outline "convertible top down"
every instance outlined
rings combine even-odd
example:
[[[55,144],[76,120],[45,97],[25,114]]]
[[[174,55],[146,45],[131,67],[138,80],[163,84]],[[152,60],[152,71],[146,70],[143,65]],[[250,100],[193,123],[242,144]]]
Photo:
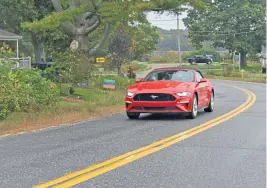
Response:
[[[214,88],[210,81],[203,76],[199,70],[182,68],[180,67],[171,67],[167,68],[161,68],[155,69],[148,73],[144,79],[136,79],[136,83],[128,87],[127,93],[125,99],[126,110],[127,116],[131,119],[138,119],[141,113],[184,113],[188,118],[195,119],[198,113],[198,110],[203,109],[207,112],[212,112],[214,108]]]

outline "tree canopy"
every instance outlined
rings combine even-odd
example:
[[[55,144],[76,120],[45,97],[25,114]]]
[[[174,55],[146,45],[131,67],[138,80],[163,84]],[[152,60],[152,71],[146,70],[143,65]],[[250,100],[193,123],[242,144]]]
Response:
[[[43,47],[56,46],[57,49],[62,48],[64,49],[66,45],[66,41],[68,41],[67,36],[58,28],[49,28],[46,30],[31,30],[30,32],[21,28],[21,23],[28,22],[32,22],[35,20],[39,20],[44,18],[48,15],[54,10],[51,1],[35,0],[20,1],[14,0],[0,0],[0,27],[3,29],[20,34],[31,40],[35,53],[35,60],[39,62],[44,55],[43,52]]]
[[[182,10],[182,5],[191,5],[195,7],[202,7],[203,5],[202,1],[188,0],[155,0],[151,1],[137,0],[128,1],[118,0],[61,0],[51,0],[55,11],[44,18],[29,22],[22,23],[23,28],[33,31],[37,31],[60,27],[61,26],[67,35],[73,39],[73,46],[78,46],[78,48],[88,52],[89,56],[94,54],[98,49],[103,47],[108,39],[108,35],[116,30],[117,27],[123,23],[124,25],[133,26],[138,23],[147,23],[145,12],[154,11],[162,12],[166,10],[176,13]],[[101,27],[103,35],[94,46],[91,46],[92,40],[90,34]]]
[[[263,0],[216,0],[215,3],[208,3],[208,8],[204,10],[191,9],[188,14],[188,17],[184,19],[185,23],[189,30],[189,37],[194,45],[199,48],[201,47],[204,41],[212,41],[215,47],[223,47],[227,49],[231,52],[235,51],[241,53],[241,62],[242,66],[246,66],[246,55],[250,53],[254,53],[259,51],[262,44],[265,43],[265,12],[266,2]]]

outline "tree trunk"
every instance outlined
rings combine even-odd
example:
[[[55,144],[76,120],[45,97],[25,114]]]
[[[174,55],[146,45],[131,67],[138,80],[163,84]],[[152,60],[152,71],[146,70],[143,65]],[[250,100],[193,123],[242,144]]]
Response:
[[[119,67],[117,67],[117,72],[118,76],[121,76],[121,70],[120,72],[121,68]]]
[[[84,34],[86,35],[76,35],[75,40],[78,41],[79,45],[79,49],[81,49],[83,51],[88,51],[89,49],[89,38],[88,34]]]
[[[45,55],[44,44],[43,40],[39,40],[35,34],[32,34],[32,41],[34,49],[35,59],[36,62],[41,62],[42,58],[45,59]]]
[[[240,59],[241,67],[243,67],[247,66],[247,58],[246,57],[247,53],[245,52],[241,52],[240,55],[241,55]]]

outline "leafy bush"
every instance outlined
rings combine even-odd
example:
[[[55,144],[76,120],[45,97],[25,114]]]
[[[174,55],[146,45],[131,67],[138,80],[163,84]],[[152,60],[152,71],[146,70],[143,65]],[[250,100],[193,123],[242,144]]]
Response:
[[[123,64],[122,69],[124,73],[127,73],[129,65],[130,65],[131,69],[136,72],[139,71],[145,71],[149,69],[150,68],[147,64],[141,63],[137,61],[134,61],[129,64]]]
[[[3,43],[1,44],[0,45],[0,58],[12,58],[16,57],[16,53],[14,52],[14,48],[10,47],[8,44],[4,43]]]
[[[41,77],[41,72],[33,70],[25,69],[21,69],[13,71],[11,70],[10,66],[0,65],[0,107],[0,117],[4,117],[7,113],[14,112],[35,110],[39,110],[44,107],[54,103],[58,100],[59,92],[57,86],[50,81],[46,79]]]
[[[150,60],[151,60],[152,63],[167,63],[167,61],[165,57],[164,56],[160,56],[156,55],[158,56],[152,56]]]
[[[71,84],[61,84],[60,87],[60,94],[64,96],[66,96],[73,95],[75,91]]]
[[[186,59],[196,55],[213,55],[213,58],[212,58],[214,62],[221,62],[221,57],[219,53],[212,49],[198,49],[200,50],[191,51],[193,52],[186,53],[183,55],[183,59],[186,60]]]
[[[165,57],[164,55],[164,60],[165,58],[167,62],[170,63],[178,63],[179,61],[179,55],[178,51],[168,51],[166,55]],[[180,52],[181,56],[182,61],[183,59],[184,53],[182,52]]]
[[[150,60],[151,60],[151,63],[178,63],[179,61],[179,55],[178,51],[177,51],[169,50],[171,51],[166,51],[168,52],[164,55],[162,55],[152,56]],[[184,53],[183,52],[179,52],[181,53],[181,58],[183,61],[184,57]]]
[[[73,95],[75,93],[75,89],[72,87],[71,86],[69,91],[70,95]]]
[[[67,51],[63,53],[58,53],[55,57],[55,63],[52,67],[47,69],[46,77],[56,82],[65,83],[77,83],[86,81],[90,79],[93,60],[88,58],[86,54],[81,53],[77,52]],[[60,78],[59,78],[58,74],[61,74]]]

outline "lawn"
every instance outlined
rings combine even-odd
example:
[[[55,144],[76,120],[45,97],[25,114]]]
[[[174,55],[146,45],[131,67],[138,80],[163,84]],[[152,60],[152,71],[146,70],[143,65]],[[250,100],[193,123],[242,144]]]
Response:
[[[238,81],[251,82],[262,83],[266,83],[266,73],[265,75],[263,74],[255,74],[254,76],[252,75],[244,75],[244,77],[243,77],[240,75],[227,75],[229,76],[221,75],[217,74],[219,75],[206,74],[206,73],[203,75],[207,78],[211,79],[228,80]]]
[[[146,63],[142,63],[140,62],[135,61],[130,64],[130,65],[133,70],[133,71],[138,72],[142,72],[150,69],[150,65],[149,67]],[[128,69],[129,64],[123,64],[122,67],[123,72],[124,72],[126,73]]]
[[[230,68],[234,68],[236,71],[239,70],[239,65],[237,64],[234,65],[230,64],[218,63],[214,63],[209,65],[205,64],[201,64],[191,65],[187,63],[188,64],[183,64],[183,67],[190,68],[197,68],[201,70],[202,69],[208,69],[206,70],[211,69],[211,70],[213,69],[217,69],[228,68],[226,67]],[[242,68],[245,71],[252,71],[254,70],[258,72],[261,71],[261,64],[257,63],[249,63],[247,66]]]
[[[47,107],[38,112],[18,113],[13,113],[8,116],[6,120],[0,121],[0,135],[38,129],[43,128],[54,126],[57,126],[61,124],[71,123],[89,119],[95,117],[102,117],[114,113],[119,112],[123,112],[124,108],[124,103],[125,89],[109,90],[104,90],[100,88],[94,88],[90,89],[86,88],[75,87],[75,93],[71,96],[61,96],[58,102],[52,106]]]

